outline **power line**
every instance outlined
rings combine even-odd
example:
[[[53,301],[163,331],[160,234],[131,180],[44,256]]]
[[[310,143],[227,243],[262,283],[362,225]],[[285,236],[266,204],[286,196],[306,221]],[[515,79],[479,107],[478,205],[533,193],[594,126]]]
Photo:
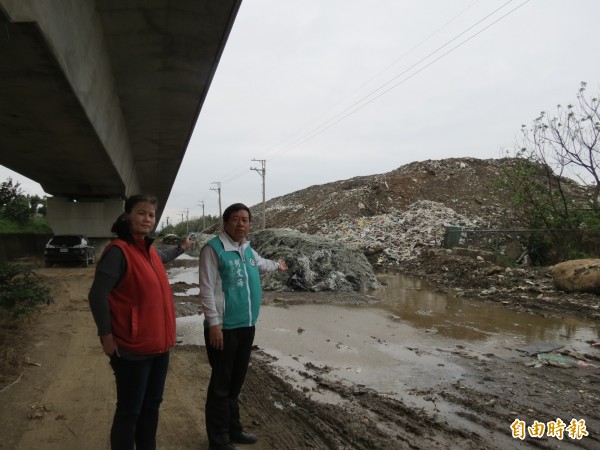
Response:
[[[476,0],[451,19],[438,28],[433,32],[387,66],[358,87],[354,91],[347,95],[333,106],[326,111],[296,130],[283,139],[282,143],[291,138],[310,125],[318,121],[322,117],[349,98],[377,77],[418,48],[451,23],[480,1],[481,0]],[[231,172],[221,177],[221,181],[225,184],[238,178],[243,175],[247,174],[247,169],[242,169],[235,172]],[[267,152],[268,159],[273,159],[277,155],[284,152],[290,146],[294,145],[294,143],[289,145],[271,155]],[[272,149],[276,149],[280,144],[276,144]],[[300,137],[301,140],[307,135],[305,134]]]
[[[268,160],[272,160],[290,151],[322,133],[353,114],[421,72],[480,34],[530,1],[526,0],[488,25],[409,75],[399,81],[372,98],[370,97],[413,69],[443,49],[514,1],[509,0],[435,50],[431,52],[417,62],[393,77],[383,84],[358,100],[325,122],[301,136],[295,141],[268,155]],[[421,45],[443,28],[473,6],[476,2],[468,6],[468,7],[408,52],[395,60],[389,67]],[[247,173],[245,169],[227,176],[227,181],[231,181]],[[382,73],[386,68],[359,87],[351,94],[347,98]],[[298,131],[307,127],[303,126]],[[314,123],[316,119],[308,123]]]
[[[221,179],[223,183],[226,183],[233,180],[238,178],[242,175],[248,174],[247,173],[247,169],[243,169],[228,176],[222,177]]]
[[[348,94],[341,100],[321,114],[298,129],[282,140],[285,141],[295,135],[300,131],[306,128],[313,123],[317,122],[321,118],[348,99],[383,73],[389,70],[393,66],[413,52],[462,15],[481,0],[476,0],[451,19],[443,24],[414,46],[377,73],[357,87],[352,92]],[[281,150],[270,156],[267,152],[267,156],[271,159],[281,151]],[[274,150],[279,144],[273,147]]]
[[[370,103],[404,82],[421,72],[432,64],[436,62],[477,36],[490,27],[530,1],[531,0],[527,0],[465,40],[448,51],[430,62],[380,94],[360,105],[364,101],[400,77],[416,67],[432,56],[499,11],[515,0],[510,0],[505,3],[436,49],[406,69],[346,108],[342,111],[289,145],[274,153],[268,160],[272,160],[284,153],[310,140],[361,109]]]

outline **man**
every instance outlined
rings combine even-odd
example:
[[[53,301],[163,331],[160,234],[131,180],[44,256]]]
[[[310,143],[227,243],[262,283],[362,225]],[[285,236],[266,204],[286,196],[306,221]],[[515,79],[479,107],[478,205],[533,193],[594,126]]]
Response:
[[[245,239],[250,229],[251,213],[248,207],[239,202],[228,207],[223,214],[223,232],[208,242],[201,250],[199,268],[200,299],[205,317],[204,332],[207,352],[212,371],[207,393],[205,412],[206,426],[210,450],[228,450],[235,449],[234,443],[251,444],[256,442],[256,436],[245,431],[241,425],[238,400],[248,367],[262,295],[259,271],[287,270],[286,262],[263,259],[250,246],[250,242]]]

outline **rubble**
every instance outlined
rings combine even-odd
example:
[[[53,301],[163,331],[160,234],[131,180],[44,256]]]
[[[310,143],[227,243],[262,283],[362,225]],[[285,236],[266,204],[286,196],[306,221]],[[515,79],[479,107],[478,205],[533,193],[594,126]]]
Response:
[[[316,234],[337,241],[341,241],[355,246],[369,256],[376,255],[376,258],[370,258],[376,268],[381,269],[396,267],[402,262],[416,258],[425,248],[440,247],[446,227],[452,225],[470,228],[477,227],[483,220],[477,217],[468,218],[437,202],[421,200],[409,206],[407,210],[403,212],[395,210],[388,214],[367,217],[351,218],[344,216],[321,224]]]
[[[499,186],[505,166],[510,165],[510,159],[449,158],[444,160],[415,162],[400,167],[387,173],[353,178],[310,187],[266,201],[266,228],[277,228],[290,227],[306,233],[315,233],[322,223],[342,217],[353,219],[386,215],[407,211],[410,206],[423,199],[442,204],[464,217],[481,218],[480,228],[504,228],[518,224],[511,202],[511,197]],[[262,207],[257,206],[251,208],[258,219]]]
[[[364,254],[358,249],[348,245],[318,236],[309,235],[290,229],[268,229],[251,233],[249,239],[252,243],[252,247],[263,257],[275,260],[284,259],[289,268],[287,272],[270,272],[262,276],[263,288],[267,290],[287,290],[351,292],[372,290],[380,287],[372,268]]]
[[[442,160],[429,160],[407,164],[387,173],[358,177],[310,187],[266,202],[266,228],[291,228],[302,232],[321,236],[352,245],[362,250],[377,270],[401,269],[404,264],[417,258],[425,250],[441,246],[447,226],[455,226],[472,230],[470,234],[483,233],[479,239],[486,239],[490,230],[516,228],[520,226],[508,194],[500,188],[504,168],[511,164],[510,159],[451,158]],[[512,243],[520,249],[516,237],[511,236]],[[263,208],[252,207],[258,216]]]

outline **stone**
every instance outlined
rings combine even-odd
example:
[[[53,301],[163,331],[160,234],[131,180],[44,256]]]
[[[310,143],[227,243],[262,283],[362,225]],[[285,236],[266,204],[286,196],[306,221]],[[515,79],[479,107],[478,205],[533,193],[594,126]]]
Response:
[[[517,240],[511,240],[506,246],[504,250],[505,256],[515,261],[519,259],[522,255],[524,250],[522,244]]]
[[[583,292],[600,294],[600,259],[581,259],[567,261],[557,264],[549,268],[556,289],[568,292]]]

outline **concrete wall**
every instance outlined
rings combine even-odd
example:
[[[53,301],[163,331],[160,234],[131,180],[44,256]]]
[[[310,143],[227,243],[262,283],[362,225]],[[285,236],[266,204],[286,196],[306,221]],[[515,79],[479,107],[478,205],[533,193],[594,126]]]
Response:
[[[48,197],[47,219],[55,234],[83,234],[90,238],[110,238],[112,235],[110,231],[112,225],[116,219],[123,211],[123,200],[116,199],[93,202],[89,201],[73,202],[68,199],[61,197]]]
[[[17,258],[28,257],[27,256],[43,258],[43,254],[45,245],[53,235],[49,234],[47,235],[43,234],[12,233],[8,234],[0,234],[0,262],[12,261]]]

